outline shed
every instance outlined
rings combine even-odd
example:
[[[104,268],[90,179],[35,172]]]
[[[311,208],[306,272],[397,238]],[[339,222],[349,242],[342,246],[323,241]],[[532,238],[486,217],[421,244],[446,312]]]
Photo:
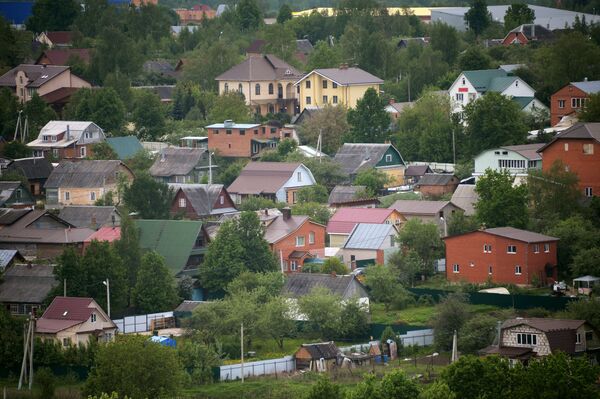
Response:
[[[590,276],[592,275],[588,275],[573,279],[573,287],[576,288],[579,294],[590,295],[592,291],[594,286],[600,285],[600,277]]]
[[[296,370],[306,370],[322,372],[330,369],[337,364],[337,357],[340,352],[333,341],[307,344],[302,344],[295,354],[296,364]]]

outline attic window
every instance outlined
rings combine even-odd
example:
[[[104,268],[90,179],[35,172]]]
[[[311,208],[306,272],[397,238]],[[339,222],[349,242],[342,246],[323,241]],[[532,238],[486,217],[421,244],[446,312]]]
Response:
[[[464,76],[462,79],[462,83],[464,86],[466,82]]]
[[[291,75],[292,74],[291,70],[287,69],[285,72],[285,75]]]
[[[518,83],[519,83],[517,79],[515,82],[515,87],[518,87]]]

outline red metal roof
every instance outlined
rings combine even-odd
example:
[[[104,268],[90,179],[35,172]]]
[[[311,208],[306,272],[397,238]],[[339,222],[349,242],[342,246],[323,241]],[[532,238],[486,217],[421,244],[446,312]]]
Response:
[[[89,307],[93,300],[92,298],[70,297],[55,297],[40,319],[61,320],[86,321],[91,315],[93,308]]]
[[[84,241],[85,243],[89,243],[94,240],[112,242],[120,239],[120,233],[121,235],[120,227],[102,227]]]
[[[386,220],[395,209],[383,208],[339,208],[331,218],[327,226],[327,233],[349,234],[357,223],[367,223],[380,224],[385,222]]]

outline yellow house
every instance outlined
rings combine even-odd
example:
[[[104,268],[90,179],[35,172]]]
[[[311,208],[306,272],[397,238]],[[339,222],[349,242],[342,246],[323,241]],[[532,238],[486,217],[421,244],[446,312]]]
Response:
[[[354,108],[358,100],[362,98],[367,89],[374,88],[378,93],[380,90],[380,85],[384,83],[383,80],[359,68],[342,65],[338,68],[316,69],[306,75],[295,84],[299,93],[300,112],[309,107],[319,107],[329,104],[336,105],[340,104],[350,108]]]

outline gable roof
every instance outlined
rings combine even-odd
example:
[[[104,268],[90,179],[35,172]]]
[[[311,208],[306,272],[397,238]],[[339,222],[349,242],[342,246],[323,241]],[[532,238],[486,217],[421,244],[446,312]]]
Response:
[[[282,289],[282,295],[284,296],[297,298],[306,295],[310,294],[314,287],[323,287],[328,289],[332,294],[340,296],[344,299],[348,297],[350,292],[357,288],[351,286],[355,284],[364,290],[362,284],[356,279],[354,275],[347,275],[335,276],[328,274],[304,273],[294,273],[287,276],[284,287]]]
[[[548,143],[539,148],[536,152],[542,153],[548,147],[558,140],[567,139],[565,140],[576,139],[591,139],[596,141],[600,143],[600,123],[578,123],[559,133]]]
[[[72,32],[70,31],[51,31],[49,32],[45,32],[46,35],[51,42],[56,45],[59,44],[67,45],[71,43],[72,41]]]
[[[0,249],[0,271],[4,269],[7,265],[8,266],[13,259],[17,259],[21,261],[25,261],[25,259],[18,250],[12,249]]]
[[[230,193],[255,195],[264,194],[274,194],[292,177],[295,170],[304,164],[299,163],[281,162],[249,162],[242,170],[240,174],[232,184],[227,188]]]
[[[92,313],[95,302],[92,298],[68,297],[57,296],[53,300],[44,313],[37,321],[35,330],[39,333],[55,333],[82,323],[88,320]]]
[[[475,190],[475,184],[459,184],[453,194],[451,198],[451,202],[460,208],[464,210],[465,215],[470,216],[475,214],[475,209],[474,204],[478,202],[479,197]]]
[[[438,215],[446,206],[450,205],[458,207],[450,201],[440,201],[418,200],[397,200],[388,208],[397,210],[400,214],[417,215]]]
[[[542,160],[541,156],[537,151],[544,146],[544,143],[534,143],[532,144],[528,144],[508,146],[503,146],[499,148],[510,150],[516,152],[529,160]]]
[[[0,225],[4,226],[7,225],[11,225],[22,217],[29,213],[32,209],[22,209],[4,208],[0,208]]]
[[[139,151],[144,150],[142,145],[136,136],[123,136],[121,137],[112,137],[106,138],[106,142],[113,150],[117,155],[118,159],[123,160],[133,157]]]
[[[272,54],[268,54],[261,56],[253,56],[249,57],[241,63],[234,66],[227,71],[216,77],[215,80],[220,81],[246,81],[250,82],[284,80],[282,79],[293,80],[297,80],[303,75],[301,71]]]
[[[345,143],[338,151],[335,155],[334,160],[340,164],[343,171],[350,175],[358,173],[360,170],[373,167],[381,160],[390,147],[396,151],[400,157],[402,165],[404,163],[402,157],[397,149],[391,144],[359,143]]]
[[[281,240],[300,228],[305,223],[310,221],[308,216],[302,215],[292,215],[286,220],[283,215],[277,215],[265,228],[264,238],[269,244],[273,244]]]
[[[65,206],[60,210],[58,215],[60,218],[77,227],[88,227],[93,229],[97,229],[102,226],[112,226],[112,215],[116,213],[118,216],[119,212],[115,206],[72,206]],[[95,220],[95,224],[91,222]]]
[[[39,65],[21,64],[0,76],[0,86],[11,87],[16,87],[16,76],[19,71],[23,71],[30,81],[25,87],[32,88],[38,88],[51,80],[60,74],[70,69],[70,66],[63,66],[47,65],[49,66]]]
[[[595,94],[599,92],[600,92],[600,80],[595,80],[597,81],[588,81],[574,82],[570,82],[570,84],[574,86],[588,94]]]
[[[357,67],[344,67],[342,68],[332,68],[316,69],[306,75],[296,82],[296,85],[314,73],[318,74],[336,83],[341,86],[359,85],[378,84],[384,84],[383,80]]]
[[[13,195],[17,189],[22,188],[22,190],[26,190],[22,185],[21,181],[0,181],[0,206],[4,206],[10,199]],[[22,197],[20,201],[14,201],[22,204],[28,203],[33,204],[33,201],[30,200],[28,195],[22,192]]]
[[[330,219],[327,225],[327,233],[332,234],[350,234],[354,228],[359,223],[366,223],[383,224],[389,216],[393,213],[394,209],[386,208],[339,208]]]
[[[202,148],[190,148],[168,147],[163,149],[155,160],[149,171],[152,176],[164,177],[189,174],[202,161],[208,158],[207,150]]]
[[[160,254],[165,259],[165,263],[173,275],[178,274],[185,267],[193,249],[197,238],[201,231],[203,223],[199,221],[173,220],[142,220],[134,220],[136,226],[140,232],[140,248],[147,250],[154,250]]]
[[[41,129],[37,138],[26,145],[33,148],[41,147],[47,147],[51,148],[66,147],[82,140],[87,144],[99,142],[105,139],[104,131],[99,126],[92,122],[86,121],[63,121],[51,120]],[[57,141],[45,141],[43,136],[56,136]],[[85,132],[92,134],[97,137],[88,138],[84,137]],[[58,137],[62,134],[62,139],[58,141]]]
[[[67,222],[48,212],[43,210],[32,210],[10,225],[0,229],[0,242],[9,243],[30,243],[34,244],[41,243],[64,244],[82,243],[87,238],[95,231],[88,228],[76,228]],[[54,227],[37,227],[34,222],[43,217],[48,217],[56,220],[59,225],[62,224],[60,228]]]
[[[0,283],[0,302],[5,303],[34,303],[39,304],[44,302],[47,296],[53,288],[57,286],[59,282],[55,279],[53,265],[39,264],[41,265],[14,265],[6,269],[2,275],[2,280]]]
[[[45,184],[46,188],[91,188],[104,187],[107,183],[115,182],[117,173],[121,167],[128,168],[121,161],[115,160],[82,160],[77,162],[63,161],[53,170]]]
[[[15,159],[9,164],[7,170],[11,171],[12,170],[21,172],[28,180],[41,179],[47,179],[53,170],[53,166],[49,160],[43,157],[33,157],[29,158]]]
[[[303,344],[302,343],[301,348],[303,348],[309,353],[312,359],[318,360],[322,358],[325,359],[336,359],[339,351],[334,342],[330,340],[330,342],[319,343]]]
[[[507,320],[502,324],[501,329],[506,329],[522,325],[530,326],[545,333],[552,352],[561,351],[570,354],[575,353],[576,339],[576,330],[587,322],[585,320],[563,319],[539,318],[516,318]]]
[[[328,199],[328,205],[337,204],[351,202],[359,200],[357,197],[357,194],[363,192],[366,188],[366,186],[360,185],[354,186],[340,185],[336,185],[331,192]]]
[[[397,232],[393,224],[381,224],[359,223],[355,227],[342,248],[351,249],[363,249],[378,250],[387,241],[389,242],[390,235],[395,236]]]
[[[420,177],[426,174],[427,173],[433,173],[433,172],[429,166],[430,165],[409,165],[405,170],[404,176],[416,177]]]
[[[523,33],[528,40],[540,40],[551,39],[553,36],[553,32],[540,25],[536,24],[523,24],[511,30],[509,33]]]
[[[487,70],[463,71],[462,73],[469,81],[478,92],[484,93],[488,91],[494,91],[501,92],[519,78],[516,76],[510,76],[504,69],[489,69]]]
[[[91,49],[87,48],[63,48],[61,49],[50,49],[46,50],[40,55],[36,61],[36,64],[41,64],[41,60],[45,57],[48,61],[50,65],[68,65],[68,62],[71,57],[77,57],[82,60],[85,64],[89,64],[91,60]]]
[[[457,180],[454,174],[443,173],[437,174],[439,173],[427,173],[421,177],[417,184],[419,186],[444,186],[452,183],[452,180],[455,179]]]
[[[225,208],[215,209],[213,208],[224,188],[223,184],[171,184],[168,186],[173,188],[176,196],[178,191],[182,191],[190,203],[197,215],[201,216],[205,215],[219,214],[237,211],[233,208]],[[226,191],[224,195],[228,195]]]

